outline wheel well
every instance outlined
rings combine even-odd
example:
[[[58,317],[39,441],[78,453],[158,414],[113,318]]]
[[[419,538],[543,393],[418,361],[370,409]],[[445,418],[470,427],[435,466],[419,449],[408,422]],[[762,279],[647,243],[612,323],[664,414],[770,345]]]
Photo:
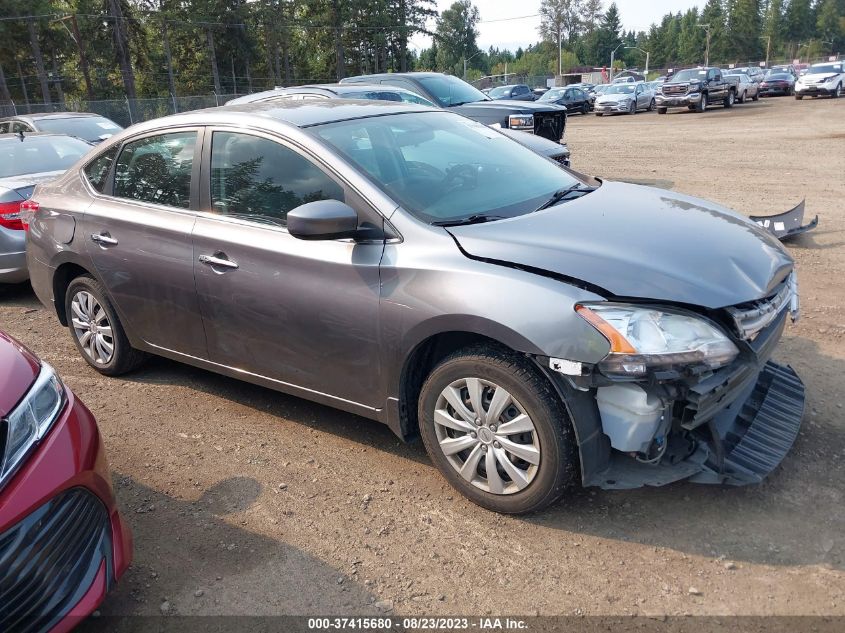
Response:
[[[412,352],[405,361],[400,378],[399,401],[399,410],[402,435],[407,441],[418,435],[419,430],[417,411],[417,404],[422,385],[435,366],[444,358],[456,351],[480,344],[485,344],[514,353],[512,349],[489,337],[469,332],[454,331],[436,334],[421,342]]]
[[[62,325],[67,326],[68,322],[65,310],[65,298],[68,287],[73,280],[82,275],[90,275],[89,271],[77,264],[71,263],[66,263],[59,266],[53,276],[53,293],[55,309],[59,320]]]

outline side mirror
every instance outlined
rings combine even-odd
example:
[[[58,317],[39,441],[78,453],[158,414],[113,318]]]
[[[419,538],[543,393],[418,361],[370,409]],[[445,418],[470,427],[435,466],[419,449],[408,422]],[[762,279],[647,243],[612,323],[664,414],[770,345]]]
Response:
[[[356,211],[343,202],[331,199],[307,203],[297,207],[287,214],[287,228],[290,234],[299,239],[306,240],[332,240],[356,237],[358,230],[358,216]]]

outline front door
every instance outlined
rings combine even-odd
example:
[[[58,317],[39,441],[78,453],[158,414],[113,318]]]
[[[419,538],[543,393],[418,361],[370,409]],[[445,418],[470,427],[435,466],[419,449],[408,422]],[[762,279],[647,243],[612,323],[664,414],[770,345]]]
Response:
[[[349,240],[305,241],[292,237],[285,228],[287,212],[304,203],[322,199],[337,199],[359,208],[351,193],[308,156],[270,136],[218,129],[211,134],[211,148],[206,154],[202,194],[205,208],[211,212],[199,216],[194,230],[195,278],[211,361],[296,387],[375,408],[385,405],[378,391],[379,268],[384,242],[358,243]]]
[[[103,196],[97,196],[85,213],[82,223],[87,250],[128,331],[148,344],[199,357],[205,357],[205,340],[194,285],[191,234],[195,219],[192,183],[197,180],[200,155],[200,130],[186,129],[178,132],[152,134],[129,140],[120,150],[113,168],[109,165],[98,166],[114,176],[103,184]],[[108,153],[101,160],[115,160]]]

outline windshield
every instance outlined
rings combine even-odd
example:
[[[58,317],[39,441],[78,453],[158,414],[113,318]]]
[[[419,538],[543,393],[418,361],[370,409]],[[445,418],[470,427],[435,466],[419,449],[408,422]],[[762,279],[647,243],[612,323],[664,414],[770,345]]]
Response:
[[[598,85],[593,89],[595,93],[599,94],[603,94],[607,91],[610,86],[609,84],[601,84],[603,85]]]
[[[837,74],[843,72],[843,66],[840,64],[823,64],[821,65],[817,65],[811,66],[807,72],[810,74]]]
[[[84,116],[82,117],[51,118],[39,119],[36,124],[39,131],[67,134],[78,137],[90,142],[99,142],[108,138],[119,132],[123,128],[107,118],[96,116],[90,117]]]
[[[564,91],[560,90],[551,89],[546,92],[540,97],[539,101],[551,101],[558,100],[562,96]]]
[[[493,98],[497,98],[505,95],[512,89],[508,86],[500,86],[491,89],[488,93],[489,96]]]
[[[704,79],[707,73],[706,69],[690,69],[686,70],[683,70],[674,75],[670,80],[674,82],[688,82],[695,79]]]
[[[50,136],[50,137],[26,136],[22,142],[19,138],[7,138],[0,142],[0,178],[55,171],[65,170],[72,165],[83,155],[92,149],[91,145],[76,138]]]
[[[453,76],[447,75],[436,75],[432,76],[420,77],[418,80],[425,89],[434,96],[441,107],[448,107],[473,102],[490,100],[490,98],[471,85]]]
[[[582,183],[567,171],[500,133],[476,121],[442,111],[410,113],[366,118],[316,126],[309,131],[335,148],[395,201],[416,217],[426,222],[457,221],[478,215],[512,217],[529,213],[548,200],[554,192]]]
[[[632,84],[615,84],[605,91],[605,94],[633,94],[635,91],[635,86]]]

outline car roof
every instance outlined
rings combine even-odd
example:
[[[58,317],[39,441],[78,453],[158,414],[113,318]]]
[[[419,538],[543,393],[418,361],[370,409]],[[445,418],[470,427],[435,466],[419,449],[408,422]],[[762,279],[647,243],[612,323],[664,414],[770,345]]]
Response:
[[[0,121],[13,120],[27,120],[50,119],[72,118],[89,117],[100,117],[103,116],[95,113],[81,112],[49,112],[45,113],[32,113],[16,115],[0,119]]]
[[[120,138],[146,131],[178,126],[199,125],[255,124],[257,118],[303,128],[334,122],[389,115],[417,112],[433,112],[433,108],[402,102],[339,98],[335,99],[299,101],[285,100],[264,101],[227,105],[172,115],[137,124],[114,138]]]

